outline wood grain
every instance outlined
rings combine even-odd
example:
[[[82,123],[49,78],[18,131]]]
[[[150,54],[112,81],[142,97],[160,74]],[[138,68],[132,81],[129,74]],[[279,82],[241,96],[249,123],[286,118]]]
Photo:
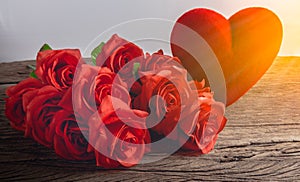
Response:
[[[11,128],[4,114],[4,108],[5,88],[22,80],[28,76],[30,69],[26,68],[26,64],[34,64],[34,61],[28,61],[8,63],[0,63],[0,141],[0,180],[11,181],[21,180],[38,181],[60,180],[65,181],[117,181],[121,180],[136,181],[176,181],[197,180],[214,181],[218,180],[235,181],[255,181],[260,180],[281,181],[300,181],[300,61],[299,57],[278,57],[270,69],[258,83],[244,96],[238,102],[227,108],[226,115],[228,122],[225,128],[220,135],[214,150],[207,155],[197,156],[175,154],[162,160],[148,164],[141,164],[129,169],[104,170],[96,167],[93,162],[81,162],[67,161],[57,157],[53,151],[38,144],[31,139],[23,137],[22,133]]]

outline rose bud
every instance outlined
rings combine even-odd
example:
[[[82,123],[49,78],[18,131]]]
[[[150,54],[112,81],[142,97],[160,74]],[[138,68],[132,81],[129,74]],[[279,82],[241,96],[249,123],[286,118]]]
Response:
[[[26,126],[25,119],[25,108],[28,104],[24,104],[23,97],[23,95],[27,93],[38,89],[44,86],[40,80],[32,78],[28,78],[15,85],[7,88],[6,93],[9,97],[5,99],[6,102],[5,113],[7,117],[10,121],[11,126],[16,129],[19,130],[24,131]]]
[[[65,159],[72,160],[91,160],[95,158],[93,151],[89,152],[87,150],[89,144],[85,137],[89,137],[88,131],[88,127],[86,123],[81,123],[81,124],[77,122],[73,112],[66,110],[60,110],[54,115],[53,120],[50,126],[51,136],[53,136],[53,145],[54,149],[57,154]]]
[[[150,136],[147,129],[145,127],[145,118],[148,114],[145,112],[138,110],[131,110],[128,105],[119,99],[108,96],[104,98],[99,111],[92,115],[89,121],[90,134],[89,141],[95,150],[96,159],[97,165],[106,168],[113,168],[121,166],[128,167],[135,165],[141,160],[145,152],[147,151],[146,144],[150,142]],[[117,108],[113,108],[112,103]]]
[[[26,108],[26,125],[25,136],[30,136],[38,142],[43,145],[50,148],[53,144],[53,137],[50,131],[49,126],[52,122],[53,116],[62,108],[58,104],[62,97],[62,93],[58,91],[55,87],[48,85],[38,90],[34,93],[24,95],[24,102],[29,103]]]
[[[80,51],[77,49],[65,49],[61,50],[50,50],[40,51],[37,56],[36,66],[36,70],[35,73],[38,77],[38,78],[42,80],[43,83],[51,85],[58,89],[60,91],[65,91],[72,85],[74,73],[81,57]]]

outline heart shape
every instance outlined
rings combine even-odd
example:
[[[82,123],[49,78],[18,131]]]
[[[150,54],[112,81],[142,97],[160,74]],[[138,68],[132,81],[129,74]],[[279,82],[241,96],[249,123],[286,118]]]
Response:
[[[197,60],[177,42],[189,41],[188,43],[192,45],[197,45],[196,39],[188,39],[190,31],[182,31],[181,26],[186,26],[195,32],[203,38],[213,51],[222,69],[226,84],[226,105],[228,106],[235,102],[243,95],[261,78],[271,65],[276,57],[280,48],[282,37],[282,25],[278,17],[271,11],[265,8],[251,7],[242,10],[231,16],[228,20],[223,16],[218,13],[208,9],[198,8],[191,10],[185,13],[178,19],[173,28],[171,35],[171,47],[173,55],[180,59],[193,78],[200,81],[204,78],[210,86],[205,72],[200,65],[201,60]],[[199,49],[200,54],[206,54],[200,48]]]

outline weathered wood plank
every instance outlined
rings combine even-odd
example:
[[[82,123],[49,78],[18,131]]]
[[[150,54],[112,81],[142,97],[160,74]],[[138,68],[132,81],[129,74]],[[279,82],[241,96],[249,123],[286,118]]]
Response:
[[[7,63],[0,63],[0,68],[1,72],[0,77],[0,84],[7,84],[20,82],[22,80],[28,77],[29,73],[33,70],[30,68],[26,66],[29,65],[35,65],[35,61],[31,60],[27,60],[29,61],[22,61]]]
[[[92,181],[98,180],[105,181],[132,180],[139,181],[174,180],[178,181],[193,180],[203,180],[207,181],[222,180],[250,181],[257,180],[286,180],[291,181],[300,180],[300,83],[300,58],[293,57],[277,59],[271,68],[258,83],[241,99],[233,105],[227,108],[226,115],[228,119],[228,124],[220,135],[215,148],[210,154],[199,156],[186,156],[177,154],[151,164],[141,164],[129,169],[105,170],[96,168],[93,162],[78,162],[66,161],[56,156],[54,152],[36,143],[28,138],[24,138],[21,132],[12,129],[4,114],[4,91],[8,84],[18,82],[26,77],[30,71],[24,66],[33,62],[0,63],[1,74],[0,79],[0,121],[0,180],[47,180],[56,179],[73,181],[77,180]],[[15,74],[18,70],[20,74]]]

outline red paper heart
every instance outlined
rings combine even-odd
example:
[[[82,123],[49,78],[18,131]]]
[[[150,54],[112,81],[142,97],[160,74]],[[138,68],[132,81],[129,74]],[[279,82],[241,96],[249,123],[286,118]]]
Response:
[[[233,103],[248,91],[263,75],[271,65],[277,54],[280,48],[282,37],[282,26],[278,17],[271,11],[267,9],[254,7],[256,8],[247,8],[240,11],[235,14],[227,20],[226,18],[216,12],[207,9],[199,8],[188,11],[179,18],[173,28],[171,35],[171,46],[173,55],[179,57],[193,78],[200,81],[204,78],[208,82],[207,76],[202,68],[199,64],[202,60],[196,60],[184,46],[178,45],[186,40],[191,45],[197,45],[199,40],[188,38],[191,37],[191,31],[183,31],[181,27],[186,26],[193,30],[204,39],[213,51],[222,68],[226,84],[227,96],[227,106]],[[199,48],[201,55],[206,53]],[[207,74],[207,71],[216,71],[217,70],[205,70]]]

